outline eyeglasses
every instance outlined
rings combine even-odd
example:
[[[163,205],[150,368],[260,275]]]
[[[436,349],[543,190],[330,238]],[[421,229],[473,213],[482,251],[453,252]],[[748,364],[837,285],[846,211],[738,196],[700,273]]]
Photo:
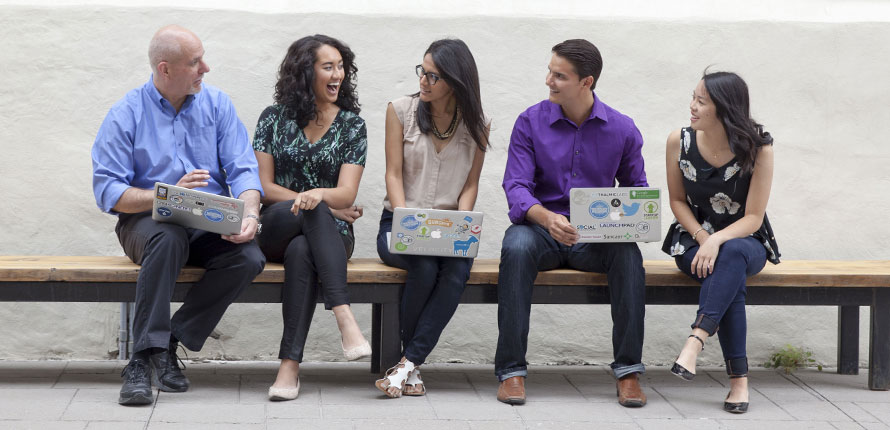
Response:
[[[417,65],[415,69],[417,74],[418,78],[423,78],[425,75],[430,85],[435,85],[441,78],[440,76],[432,72],[428,72],[424,69],[422,65]]]

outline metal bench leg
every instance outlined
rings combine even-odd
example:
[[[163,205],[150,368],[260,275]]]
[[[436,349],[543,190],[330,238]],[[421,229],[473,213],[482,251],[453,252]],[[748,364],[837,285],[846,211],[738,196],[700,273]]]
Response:
[[[869,390],[890,390],[890,288],[874,288],[873,293],[873,300],[870,310],[871,315],[869,357]]]
[[[372,325],[371,344],[372,348],[371,365],[370,370],[372,374],[377,374],[381,372],[381,325],[381,310],[382,304],[374,303],[372,306]]]
[[[837,373],[848,375],[857,375],[859,372],[859,306],[838,306],[838,350],[837,362],[838,364]]]
[[[130,319],[129,312],[130,308],[129,303],[121,302],[120,305],[120,317],[118,337],[118,343],[119,349],[118,360],[129,360],[129,352],[128,343],[130,339],[130,327],[129,323]]]
[[[399,315],[399,303],[376,303],[372,305],[372,342],[371,373],[380,374],[383,370],[399,362],[401,349],[400,340]]]
[[[386,303],[381,305],[381,312],[380,325],[381,329],[380,336],[381,351],[380,356],[380,371],[396,364],[401,359],[401,347],[399,317],[399,303]]]

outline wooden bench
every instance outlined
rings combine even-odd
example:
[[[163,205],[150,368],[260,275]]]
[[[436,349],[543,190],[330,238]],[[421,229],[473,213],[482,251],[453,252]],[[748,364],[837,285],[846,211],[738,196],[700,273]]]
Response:
[[[786,261],[776,266],[768,264],[764,271],[748,280],[747,303],[751,305],[838,306],[838,374],[858,374],[859,306],[870,306],[869,389],[890,390],[890,261]],[[61,302],[132,302],[139,267],[123,257],[0,256],[0,301]],[[376,373],[399,359],[398,315],[399,291],[405,279],[405,272],[384,265],[376,259],[353,259],[348,266],[348,279],[352,303],[372,303],[372,372]],[[541,273],[536,280],[533,302],[539,304],[608,304],[609,298],[604,275],[560,269]],[[645,261],[648,305],[697,304],[699,287],[676,269],[672,261]],[[478,259],[475,263],[462,303],[497,303],[498,261]],[[237,301],[243,303],[280,303],[280,287],[284,275],[283,266],[271,263]],[[180,275],[173,301],[181,301],[190,286],[202,276],[203,268],[185,267]],[[792,336],[797,331],[806,329],[806,322],[781,328]],[[494,317],[490,324],[497,326]]]

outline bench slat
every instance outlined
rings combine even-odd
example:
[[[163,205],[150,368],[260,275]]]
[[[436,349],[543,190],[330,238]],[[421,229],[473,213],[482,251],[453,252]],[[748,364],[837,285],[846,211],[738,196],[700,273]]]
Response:
[[[0,282],[43,282],[47,281],[68,282],[135,282],[140,268],[122,256],[0,256]],[[890,287],[890,260],[850,261],[799,260],[784,262],[778,265],[769,264],[761,273],[749,279],[749,286],[838,287]],[[405,271],[384,265],[376,258],[351,259],[348,265],[348,283],[403,283],[405,278]],[[671,260],[651,260],[645,262],[647,284],[663,286],[696,286],[694,282],[678,271]],[[558,269],[540,273],[536,281],[537,285],[606,285],[606,275],[565,269]],[[472,270],[469,284],[484,285],[493,285],[497,283],[498,261],[491,259],[477,259]],[[281,264],[268,263],[264,272],[257,277],[255,282],[283,282],[284,272]],[[203,275],[203,268],[185,267],[179,277],[179,282],[196,282]]]

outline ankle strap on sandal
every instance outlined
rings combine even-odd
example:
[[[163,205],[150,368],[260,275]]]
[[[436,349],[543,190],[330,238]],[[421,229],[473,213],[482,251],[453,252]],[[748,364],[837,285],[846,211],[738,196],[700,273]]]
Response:
[[[694,334],[692,334],[687,337],[689,338],[694,338],[700,342],[701,344],[701,349],[704,350],[704,345],[705,347],[704,341],[698,336]]]
[[[729,375],[729,379],[747,378],[748,375],[746,374],[742,374],[744,375]]]

